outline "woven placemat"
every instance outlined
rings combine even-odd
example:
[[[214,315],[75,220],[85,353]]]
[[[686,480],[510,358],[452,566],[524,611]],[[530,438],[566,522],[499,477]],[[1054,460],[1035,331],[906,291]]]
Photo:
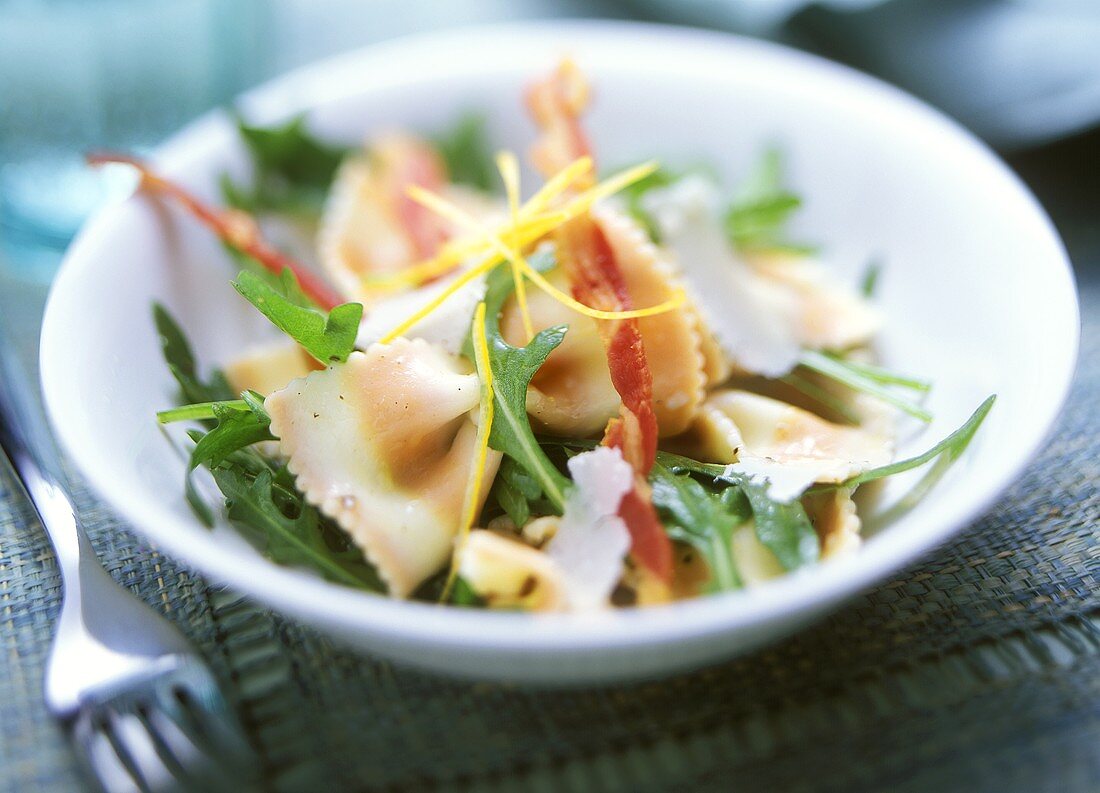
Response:
[[[565,692],[449,681],[344,651],[322,636],[208,583],[149,549],[77,485],[77,497],[95,547],[113,575],[176,622],[201,648],[238,704],[263,757],[267,782],[275,790],[383,789],[570,790],[998,790],[1092,791],[1100,789],[1100,440],[1100,240],[1088,220],[1066,209],[1082,292],[1084,338],[1078,378],[1059,429],[1046,450],[995,509],[947,547],[852,602],[840,612],[783,643],[715,667],[657,682]],[[60,593],[53,556],[4,468],[0,486],[0,788],[13,791],[68,790],[79,787],[69,749],[42,705],[41,673]],[[1042,173],[1052,166],[1041,158],[1022,162]]]

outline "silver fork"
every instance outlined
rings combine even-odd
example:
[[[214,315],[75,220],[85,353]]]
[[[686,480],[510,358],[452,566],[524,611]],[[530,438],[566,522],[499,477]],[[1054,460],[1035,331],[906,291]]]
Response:
[[[250,790],[258,787],[255,756],[236,717],[203,660],[175,627],[115,582],[99,564],[66,491],[59,457],[30,387],[12,353],[12,344],[0,333],[0,443],[37,512],[55,550],[63,583],[62,607],[45,675],[45,699],[50,711],[66,725],[85,766],[105,791]]]

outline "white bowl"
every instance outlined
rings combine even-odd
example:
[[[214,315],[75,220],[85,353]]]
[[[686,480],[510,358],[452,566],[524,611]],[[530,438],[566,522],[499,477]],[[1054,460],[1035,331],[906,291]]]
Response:
[[[902,454],[922,449],[955,427],[991,392],[1000,398],[967,455],[917,508],[871,537],[859,553],[754,589],[657,608],[577,616],[494,613],[399,602],[337,586],[266,560],[226,526],[209,532],[193,518],[182,498],[183,463],[158,429],[152,413],[173,403],[174,386],[160,358],[148,308],[154,299],[166,303],[192,335],[202,360],[214,365],[266,330],[265,323],[227,284],[234,271],[212,236],[180,211],[141,195],[111,206],[86,226],[69,252],[51,295],[42,336],[42,379],[51,420],[76,465],[107,502],[158,548],[208,575],[372,653],[458,676],[572,683],[654,675],[719,659],[787,634],[925,553],[976,518],[1031,460],[1063,402],[1076,358],[1078,319],[1073,281],[1063,247],[1039,205],[1009,170],[969,134],[919,101],[861,74],[788,49],[722,35],[642,25],[583,23],[479,28],[406,39],[336,58],[275,81],[245,97],[247,116],[272,121],[305,109],[320,134],[352,142],[389,125],[438,130],[465,107],[487,110],[496,144],[524,150],[534,134],[520,107],[521,88],[569,52],[593,79],[597,101],[588,125],[607,166],[655,156],[684,161],[712,160],[729,174],[743,172],[766,141],[780,141],[788,150],[793,182],[808,201],[797,226],[800,237],[823,241],[844,277],[854,278],[874,253],[886,259],[879,299],[889,321],[880,346],[888,364],[934,378],[934,425],[905,444]],[[158,152],[157,165],[205,197],[217,200],[216,177],[227,168],[241,171],[246,160],[229,123],[215,114],[189,127]],[[905,489],[901,480],[888,486],[888,496]]]

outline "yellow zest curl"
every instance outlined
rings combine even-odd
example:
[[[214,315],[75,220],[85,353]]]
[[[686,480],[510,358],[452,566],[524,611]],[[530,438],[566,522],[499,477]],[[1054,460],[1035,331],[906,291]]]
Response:
[[[616,320],[651,316],[677,309],[686,299],[682,291],[659,305],[625,311],[606,311],[589,307],[557,289],[528,264],[521,252],[523,247],[534,242],[560,225],[588,211],[594,203],[653,173],[659,164],[651,161],[626,170],[585,191],[571,200],[559,211],[532,219],[527,215],[548,204],[591,168],[591,159],[583,156],[554,177],[535,196],[516,212],[512,222],[498,229],[485,230],[476,219],[446,199],[417,185],[409,185],[406,191],[410,198],[462,228],[467,229],[478,236],[404,272],[420,268],[419,273],[429,271],[438,276],[457,266],[458,260],[451,261],[445,269],[441,269],[443,260],[451,260],[459,246],[468,255],[487,247],[493,249],[472,267],[464,272],[431,301],[384,336],[381,340],[385,344],[401,336],[433,312],[451,295],[504,260],[511,262],[514,277],[517,270],[550,296],[577,312],[596,319]],[[546,191],[552,183],[557,193]],[[511,246],[503,240],[505,235],[512,240]],[[517,218],[525,225],[517,225]]]
[[[463,507],[459,534],[457,538],[450,571],[441,596],[441,602],[448,599],[456,578],[462,552],[477,516],[477,509],[484,482],[490,435],[494,413],[493,375],[489,358],[488,342],[485,330],[486,305],[480,301],[475,311],[472,337],[475,361],[480,383],[479,416],[473,465],[468,480]]]
[[[512,152],[505,151],[497,154],[496,163],[505,187],[509,210],[512,232],[508,236],[509,249],[516,255],[509,257],[515,294],[525,334],[525,345],[534,337],[534,330],[527,303],[524,273],[518,261],[521,249],[514,231],[519,221],[519,168],[517,159]]]

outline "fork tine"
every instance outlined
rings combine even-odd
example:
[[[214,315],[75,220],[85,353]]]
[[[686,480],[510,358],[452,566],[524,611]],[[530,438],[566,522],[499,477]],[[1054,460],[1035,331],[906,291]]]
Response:
[[[93,718],[90,713],[86,712],[79,715],[73,727],[73,738],[80,746],[82,750],[80,754],[86,765],[88,772],[95,778],[106,793],[141,793],[140,789],[131,773],[123,764],[111,741],[103,731],[92,724]]]
[[[164,761],[153,737],[136,714],[116,712],[112,716],[107,734],[122,761],[131,771],[141,790],[154,791],[172,790],[178,787],[176,774]]]
[[[173,760],[178,770],[178,777],[189,787],[207,793],[211,791],[233,791],[239,793],[248,789],[248,779],[240,769],[226,762],[223,753],[207,751],[192,739],[169,713],[159,710],[150,712],[148,721],[151,731],[159,737],[167,750],[173,752]]]
[[[157,752],[164,764],[171,769],[174,775],[182,779],[193,775],[191,769],[203,762],[203,753],[172,720],[161,713],[159,709],[142,706],[137,709],[137,714],[150,736]]]
[[[254,749],[248,741],[235,713],[224,699],[214,679],[206,668],[184,668],[179,675],[175,676],[167,690],[160,692],[162,708],[187,735],[190,740],[219,756],[239,772],[254,768]]]

